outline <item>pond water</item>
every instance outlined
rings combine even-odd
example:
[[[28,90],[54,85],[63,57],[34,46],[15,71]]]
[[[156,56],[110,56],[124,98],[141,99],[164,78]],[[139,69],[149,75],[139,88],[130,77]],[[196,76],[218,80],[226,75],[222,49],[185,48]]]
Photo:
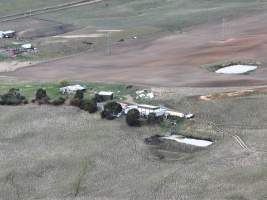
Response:
[[[243,74],[248,72],[253,71],[257,69],[257,66],[249,65],[234,65],[226,67],[220,69],[216,71],[216,73],[223,74]]]
[[[200,147],[205,147],[210,146],[213,142],[206,140],[197,139],[189,138],[184,137],[180,135],[173,135],[169,136],[162,137],[162,139],[164,139],[173,140],[177,142],[186,144]]]

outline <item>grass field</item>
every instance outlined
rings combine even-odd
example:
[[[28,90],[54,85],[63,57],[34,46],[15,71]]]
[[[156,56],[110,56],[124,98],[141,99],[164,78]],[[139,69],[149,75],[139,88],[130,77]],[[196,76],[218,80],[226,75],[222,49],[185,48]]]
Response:
[[[28,100],[34,99],[36,91],[40,88],[42,88],[46,90],[49,97],[54,98],[55,98],[62,95],[61,94],[59,90],[62,86],[61,87],[60,81],[56,82],[48,82],[42,81],[44,82],[18,81],[11,81],[9,82],[1,80],[0,83],[0,94],[2,94],[6,93],[9,89],[14,88],[15,88],[19,89],[20,93],[25,96]],[[136,94],[133,92],[138,88],[136,87],[132,87],[131,89],[127,89],[125,85],[115,84],[93,83],[84,82],[78,81],[68,81],[69,84],[80,84],[87,87],[88,89],[86,93],[85,92],[85,97],[93,97],[95,92],[104,91],[110,91],[114,92],[115,100],[125,100],[125,96],[128,95],[132,95]]]
[[[210,20],[219,20],[223,16],[235,17],[248,10],[255,11],[264,10],[266,7],[266,1],[260,1],[238,0],[230,1],[226,0],[222,1],[215,0],[211,1],[207,0],[196,1],[192,0],[169,0],[171,1],[161,0],[130,1],[128,0],[111,0],[113,1],[99,3],[94,5],[84,6],[62,11],[52,14],[46,14],[44,16],[61,22],[72,23],[78,26],[86,26],[102,28],[125,28],[143,26],[159,27],[163,29],[163,31],[170,30],[180,30],[185,27],[209,21]],[[26,11],[30,9],[39,8],[70,2],[70,0],[45,1],[38,1],[24,0],[24,2],[18,4],[12,1],[5,2],[1,2],[0,7],[0,13],[7,13],[11,14],[21,11]]]

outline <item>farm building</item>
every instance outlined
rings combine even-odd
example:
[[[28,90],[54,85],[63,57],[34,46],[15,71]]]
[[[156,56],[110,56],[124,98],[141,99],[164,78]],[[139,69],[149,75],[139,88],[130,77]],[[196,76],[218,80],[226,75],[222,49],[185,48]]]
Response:
[[[110,91],[101,91],[97,93],[96,92],[95,96],[98,102],[108,101],[109,100],[113,100],[114,96],[114,93]]]
[[[129,110],[133,109],[137,109],[140,113],[142,116],[146,117],[151,113],[153,113],[157,116],[155,117],[160,117],[165,115],[166,109],[159,106],[148,105],[144,104],[138,104],[136,105],[131,105],[126,108],[124,112],[126,113],[124,114],[127,114]]]
[[[73,94],[77,92],[78,90],[85,91],[86,89],[86,88],[80,85],[72,85],[68,86],[60,88],[60,92],[63,94]]]
[[[11,38],[15,37],[16,33],[16,32],[12,30],[7,30],[9,31],[0,31],[0,38]]]
[[[25,50],[29,50],[33,49],[33,45],[29,43],[21,45],[21,48]]]

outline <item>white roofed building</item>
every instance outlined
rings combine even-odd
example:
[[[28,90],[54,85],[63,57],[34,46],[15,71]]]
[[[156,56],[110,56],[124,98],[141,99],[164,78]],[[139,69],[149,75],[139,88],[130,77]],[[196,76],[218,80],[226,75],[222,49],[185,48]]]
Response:
[[[60,92],[63,94],[73,94],[77,92],[78,90],[85,91],[86,89],[86,88],[80,85],[72,85],[68,86],[60,88]]]
[[[155,117],[160,117],[165,115],[166,109],[159,106],[148,105],[144,104],[137,104],[135,105],[131,105],[126,108],[124,112],[126,113],[124,114],[127,114],[129,110],[133,109],[137,109],[140,112],[141,116],[147,117],[150,113],[153,113],[157,116]]]
[[[114,96],[114,92],[108,91],[101,91],[97,93],[96,92],[95,96],[97,100],[97,102],[102,102],[110,100],[113,100]]]

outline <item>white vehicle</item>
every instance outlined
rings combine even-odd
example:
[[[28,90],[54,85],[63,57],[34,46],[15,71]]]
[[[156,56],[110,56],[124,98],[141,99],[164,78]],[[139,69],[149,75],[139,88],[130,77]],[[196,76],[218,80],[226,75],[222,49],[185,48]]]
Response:
[[[194,114],[189,113],[185,115],[186,120],[187,119],[191,119],[194,118]]]

